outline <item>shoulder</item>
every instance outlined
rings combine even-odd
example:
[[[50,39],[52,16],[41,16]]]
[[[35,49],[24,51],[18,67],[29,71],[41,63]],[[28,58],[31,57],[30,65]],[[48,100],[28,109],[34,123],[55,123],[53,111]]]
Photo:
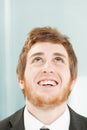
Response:
[[[71,126],[73,123],[74,125],[75,126],[81,128],[79,129],[83,128],[87,128],[87,117],[85,117],[79,114],[73,110],[69,107],[70,115]]]
[[[70,114],[72,117],[72,118],[76,117],[74,118],[79,119],[87,121],[87,117],[83,116],[76,112],[71,108],[69,107]]]
[[[15,113],[8,117],[0,121],[0,130],[6,130],[6,129],[11,127],[12,126],[12,122],[14,122],[19,119],[20,121],[20,119],[23,115],[24,108],[23,108],[19,110],[15,112]]]

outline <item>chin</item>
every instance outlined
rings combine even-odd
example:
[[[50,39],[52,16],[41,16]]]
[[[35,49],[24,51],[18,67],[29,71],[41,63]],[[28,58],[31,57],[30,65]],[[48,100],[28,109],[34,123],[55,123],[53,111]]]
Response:
[[[41,108],[46,109],[51,108],[57,106],[66,101],[67,97],[63,97],[65,96],[61,97],[60,95],[60,97],[57,95],[53,97],[51,96],[47,96],[46,98],[46,94],[45,96],[36,96],[31,99],[30,100],[33,105]]]

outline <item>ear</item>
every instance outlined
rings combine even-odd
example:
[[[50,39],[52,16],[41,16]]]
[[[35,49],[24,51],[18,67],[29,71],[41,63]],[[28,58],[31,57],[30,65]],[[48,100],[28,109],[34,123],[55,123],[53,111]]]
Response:
[[[71,92],[74,87],[76,82],[76,80],[77,78],[76,78],[72,81],[71,86]]]
[[[19,75],[18,76],[18,82],[20,86],[20,87],[23,91],[24,87],[24,80],[21,79]]]

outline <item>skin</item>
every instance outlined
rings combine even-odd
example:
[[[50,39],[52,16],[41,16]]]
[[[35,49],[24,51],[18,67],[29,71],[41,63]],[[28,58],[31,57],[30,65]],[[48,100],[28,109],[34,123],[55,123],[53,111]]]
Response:
[[[50,124],[51,123],[59,117],[60,117],[63,112],[65,111],[67,98],[75,83],[75,80],[72,81],[71,78],[69,66],[69,62],[68,55],[65,49],[62,45],[58,44],[53,44],[49,42],[39,42],[34,45],[31,48],[28,53],[27,58],[26,66],[24,76],[24,80],[21,80],[19,76],[18,80],[19,78],[19,83],[22,89],[24,90],[26,99],[26,103],[28,111],[32,113],[35,117],[41,121],[46,124]],[[49,116],[53,118],[48,118]]]

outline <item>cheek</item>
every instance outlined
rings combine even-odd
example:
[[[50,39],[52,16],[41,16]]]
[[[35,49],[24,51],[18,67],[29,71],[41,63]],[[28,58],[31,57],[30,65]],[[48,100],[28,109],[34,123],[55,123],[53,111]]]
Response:
[[[30,99],[31,95],[31,89],[28,83],[25,81],[24,88],[24,94],[26,98]]]
[[[27,86],[27,87],[31,87],[34,86],[35,82],[35,80],[37,77],[38,71],[35,69],[31,67],[25,70],[25,75],[24,76]]]
[[[70,71],[68,68],[63,68],[60,70],[60,74],[62,81],[66,82],[70,81],[71,78]]]
[[[39,68],[37,67],[33,67],[33,66],[29,68],[26,75],[26,80],[27,78],[30,82],[34,83],[37,78],[39,75],[41,71],[40,66]]]
[[[28,66],[30,67],[26,67],[25,74],[28,76],[26,77],[30,77],[36,75],[39,70],[40,67],[38,68],[39,67],[35,67],[31,65]]]
[[[27,64],[25,71],[24,76],[27,81],[31,80],[32,79],[34,74],[35,74],[35,71],[30,65],[29,68]]]

